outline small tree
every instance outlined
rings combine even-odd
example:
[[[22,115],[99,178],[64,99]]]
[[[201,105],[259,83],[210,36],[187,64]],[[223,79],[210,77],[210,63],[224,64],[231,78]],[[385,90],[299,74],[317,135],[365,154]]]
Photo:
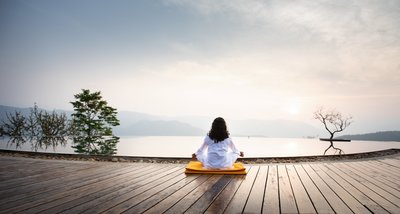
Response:
[[[324,155],[328,149],[332,147],[333,148],[341,154],[343,152],[341,149],[333,147],[333,138],[336,133],[344,131],[353,121],[352,120],[352,116],[343,117],[341,113],[335,110],[326,110],[322,107],[319,107],[314,113],[314,119],[318,120],[323,124],[325,129],[329,132],[330,136],[330,146],[325,150]]]
[[[89,154],[100,154],[111,155],[116,153],[116,145],[119,141],[119,137],[114,136],[112,132],[112,127],[119,125],[119,121],[117,118],[117,113],[115,108],[108,106],[106,101],[102,100],[102,97],[99,92],[90,93],[90,90],[82,89],[82,93],[74,95],[76,101],[71,103],[74,108],[74,112],[72,115],[73,137],[75,152]]]

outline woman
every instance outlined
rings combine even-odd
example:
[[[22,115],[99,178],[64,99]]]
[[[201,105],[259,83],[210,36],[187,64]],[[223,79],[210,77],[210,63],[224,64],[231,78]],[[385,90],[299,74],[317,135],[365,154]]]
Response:
[[[226,123],[224,119],[219,117],[213,121],[211,129],[208,134],[205,138],[202,146],[198,149],[196,153],[192,154],[193,159],[197,159],[199,161],[203,164],[204,168],[215,169],[221,169],[232,168],[239,155],[240,156],[243,157],[244,153],[239,151],[235,146],[229,136],[229,133],[227,129]]]

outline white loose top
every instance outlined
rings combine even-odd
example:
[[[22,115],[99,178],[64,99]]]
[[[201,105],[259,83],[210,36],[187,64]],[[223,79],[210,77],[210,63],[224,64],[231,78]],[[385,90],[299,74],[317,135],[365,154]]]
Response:
[[[227,168],[231,168],[234,163],[238,157],[240,153],[233,143],[231,138],[227,138],[224,140],[216,143],[208,136],[206,136],[202,145],[197,151],[196,154],[198,160],[204,164],[202,165],[206,168],[218,169]]]

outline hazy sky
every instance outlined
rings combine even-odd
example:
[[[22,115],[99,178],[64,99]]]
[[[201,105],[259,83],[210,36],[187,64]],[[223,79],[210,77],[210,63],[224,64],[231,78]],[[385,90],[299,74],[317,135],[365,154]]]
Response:
[[[233,119],[280,119],[312,121],[312,113],[319,105],[337,109],[354,117],[353,132],[363,132],[385,130],[400,130],[400,0],[334,0],[303,1],[209,0],[136,0],[132,1],[118,0],[0,0],[0,104],[23,107],[30,107],[35,101],[41,107],[49,109],[72,109],[73,96],[83,88],[100,91],[109,104],[119,110],[127,110],[167,116],[197,115],[204,116],[221,116]]]

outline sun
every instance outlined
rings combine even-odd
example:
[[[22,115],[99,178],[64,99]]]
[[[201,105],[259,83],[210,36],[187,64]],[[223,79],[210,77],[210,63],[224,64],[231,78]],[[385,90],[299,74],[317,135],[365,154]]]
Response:
[[[289,103],[287,107],[287,112],[291,115],[298,115],[300,111],[300,107],[298,102],[293,101]]]

